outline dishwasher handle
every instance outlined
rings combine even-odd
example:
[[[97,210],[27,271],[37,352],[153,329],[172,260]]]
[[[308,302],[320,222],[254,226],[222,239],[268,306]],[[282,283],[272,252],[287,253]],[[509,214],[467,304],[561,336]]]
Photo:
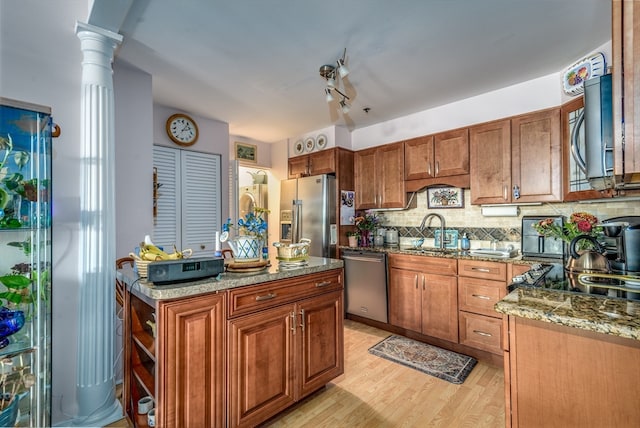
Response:
[[[347,256],[343,255],[341,259],[347,260],[358,261],[367,262],[371,262],[380,263],[384,262],[384,257],[373,257],[353,256]]]

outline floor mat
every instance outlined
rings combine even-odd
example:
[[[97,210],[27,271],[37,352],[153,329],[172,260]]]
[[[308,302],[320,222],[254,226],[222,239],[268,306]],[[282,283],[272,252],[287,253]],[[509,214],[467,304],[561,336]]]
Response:
[[[370,353],[428,374],[455,384],[462,384],[478,361],[474,358],[400,336],[391,335],[369,349]]]

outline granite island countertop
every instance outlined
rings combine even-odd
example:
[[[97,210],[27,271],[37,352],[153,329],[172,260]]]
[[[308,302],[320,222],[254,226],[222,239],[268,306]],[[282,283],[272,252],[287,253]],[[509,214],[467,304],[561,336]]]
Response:
[[[118,279],[124,282],[130,291],[148,301],[181,298],[205,293],[216,292],[238,287],[260,284],[266,282],[289,278],[343,268],[344,264],[342,260],[318,257],[310,257],[307,265],[292,269],[280,269],[277,260],[273,258],[267,268],[261,271],[244,273],[226,272],[216,277],[211,277],[193,281],[164,285],[155,285],[144,278],[140,278],[130,266],[117,270],[116,274]]]
[[[640,301],[617,298],[613,298],[563,291],[530,287],[519,287],[495,304],[495,310],[499,313],[591,331],[640,341]]]

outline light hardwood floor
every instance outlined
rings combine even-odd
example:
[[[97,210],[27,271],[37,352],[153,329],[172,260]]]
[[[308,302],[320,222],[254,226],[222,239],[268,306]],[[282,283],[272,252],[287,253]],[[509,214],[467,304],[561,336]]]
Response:
[[[349,320],[345,320],[345,374],[336,379],[320,391],[262,426],[272,428],[299,427],[356,428],[426,427],[448,427],[499,428],[504,427],[504,381],[502,368],[479,362],[462,385],[455,385],[370,354],[368,349],[392,333]],[[129,427],[124,420],[109,427]]]
[[[345,374],[335,380],[324,389],[265,425],[272,428],[293,427],[347,427],[351,428],[368,427],[388,428],[393,427],[504,427],[504,384],[503,369],[479,361],[463,385],[455,385],[381,358],[368,353],[368,349],[391,333],[345,319]]]

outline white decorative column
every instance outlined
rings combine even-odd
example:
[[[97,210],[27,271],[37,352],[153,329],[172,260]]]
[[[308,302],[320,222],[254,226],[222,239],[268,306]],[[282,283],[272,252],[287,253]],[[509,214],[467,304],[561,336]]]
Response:
[[[79,272],[79,308],[77,354],[78,359],[77,384],[78,415],[72,422],[78,426],[103,426],[123,417],[122,407],[115,396],[114,352],[115,336],[113,319],[115,295],[115,151],[114,98],[112,69],[113,51],[122,40],[122,35],[85,23],[77,23],[76,33],[81,42],[81,49],[83,53],[81,107],[81,199],[80,203],[81,217]]]

